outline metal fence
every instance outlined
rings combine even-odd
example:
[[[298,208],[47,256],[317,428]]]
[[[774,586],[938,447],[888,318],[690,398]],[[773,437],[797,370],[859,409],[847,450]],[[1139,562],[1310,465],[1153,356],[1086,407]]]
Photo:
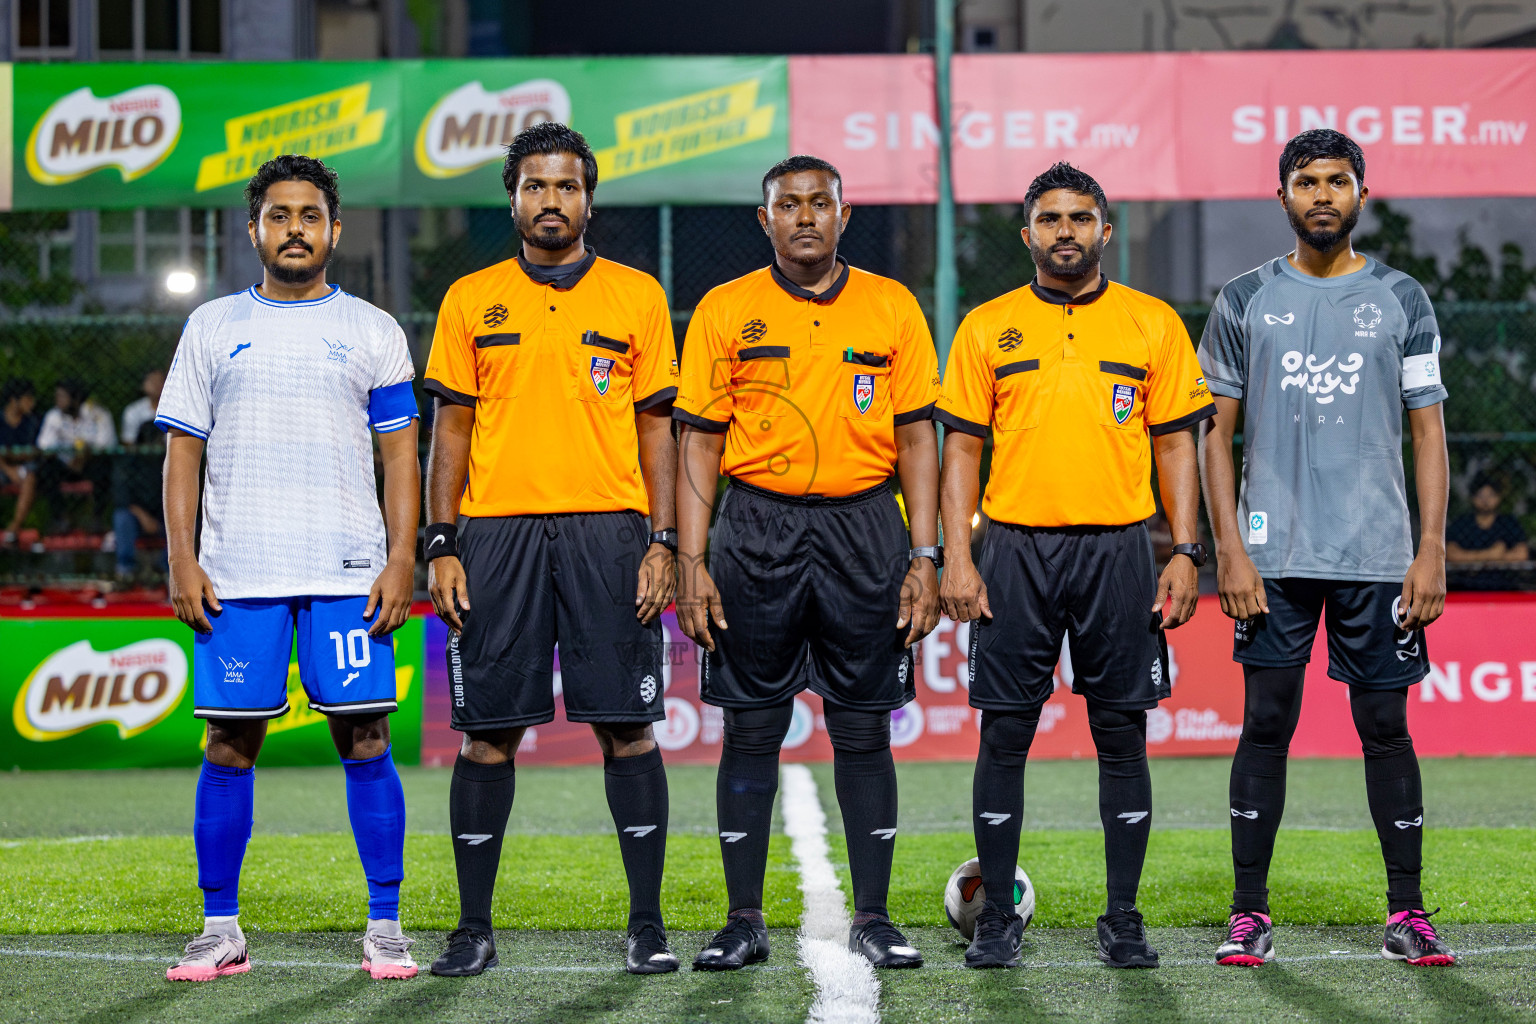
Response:
[[[15,447],[0,449],[0,532],[8,529],[25,490],[36,494],[20,529],[0,542],[0,585],[29,587],[112,578],[115,569],[153,584],[160,579],[163,542],[152,529],[159,516],[160,443],[152,433],[122,438],[122,412],[142,394],[146,372],[170,363],[185,314],[10,313],[32,286],[58,303],[77,296],[54,268],[30,286],[3,249],[15,243],[0,226],[0,283],[9,282],[0,311],[0,380],[27,378],[36,386],[37,418],[55,403],[55,384],[69,377],[82,381],[93,403],[111,413],[118,444],[60,454]],[[1445,410],[1452,463],[1452,517],[1468,512],[1468,492],[1474,480],[1490,475],[1504,485],[1506,510],[1520,519],[1528,534],[1536,531],[1536,305],[1529,303],[1447,303],[1437,305],[1443,340],[1442,366],[1452,397]],[[590,226],[589,239],[602,255],[658,275],[671,296],[679,344],[693,306],[710,287],[764,265],[771,253],[750,208],[740,207],[600,208]],[[421,211],[412,242],[410,308],[394,310],[410,338],[419,371],[424,367],[438,304],[452,280],[512,254],[510,225],[503,210]],[[840,250],[855,265],[902,280],[931,312],[933,209],[929,207],[859,207]],[[962,220],[959,249],[960,312],[1027,281],[1034,270],[1018,237],[1018,217],[983,207]],[[1529,569],[1455,576],[1463,585],[1536,586]],[[342,286],[387,307],[387,293],[342,262],[336,268]],[[1209,307],[1180,308],[1192,336],[1199,338]],[[124,534],[138,534],[138,550],[119,556]],[[33,469],[31,486],[18,479],[20,465]]]

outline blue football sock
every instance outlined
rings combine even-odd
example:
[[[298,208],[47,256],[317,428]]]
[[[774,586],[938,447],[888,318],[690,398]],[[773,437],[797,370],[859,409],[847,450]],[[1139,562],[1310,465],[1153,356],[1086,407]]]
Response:
[[[205,760],[199,778],[196,793],[193,831],[198,865],[198,883],[204,894],[204,914],[208,917],[233,916],[239,914],[238,891],[241,866],[252,829],[254,796],[254,770],[233,768],[213,764]]]
[[[403,876],[403,848],[405,824],[405,807],[402,786],[389,749],[380,755],[366,760],[342,760],[346,775],[348,810],[356,844],[369,889],[369,919],[398,919],[399,891]]]

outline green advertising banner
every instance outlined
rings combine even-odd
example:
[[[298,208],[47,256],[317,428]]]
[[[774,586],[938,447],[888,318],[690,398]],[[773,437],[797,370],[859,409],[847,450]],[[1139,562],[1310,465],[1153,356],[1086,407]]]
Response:
[[[192,632],[171,618],[5,619],[6,642],[0,649],[0,698],[7,713],[0,717],[0,769],[131,768],[193,766],[200,762],[205,741],[204,723],[192,716]],[[289,713],[271,722],[261,757],[262,766],[327,765],[337,761],[324,714],[310,710],[294,662],[288,676]],[[399,711],[390,717],[395,762],[412,765],[420,761],[424,680],[422,619],[412,618],[394,634]]]
[[[506,202],[498,171],[504,146],[523,127],[546,120],[565,121],[584,133],[597,152],[603,201],[615,204],[747,202],[756,198],[762,170],[788,153],[787,59],[782,57],[647,58],[352,62],[306,62],[298,76],[294,64],[18,64],[13,69],[13,207],[22,209],[240,206],[243,184],[262,162],[282,153],[302,153],[323,159],[339,173],[344,201],[355,206],[497,206]]]

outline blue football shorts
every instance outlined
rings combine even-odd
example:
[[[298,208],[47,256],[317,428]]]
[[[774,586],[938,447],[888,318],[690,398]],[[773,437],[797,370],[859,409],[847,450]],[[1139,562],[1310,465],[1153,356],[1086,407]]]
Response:
[[[397,710],[393,637],[369,637],[370,622],[363,619],[367,596],[316,596],[283,598],[223,600],[221,614],[205,608],[213,632],[194,634],[194,713],[197,718],[278,718],[289,711],[287,681],[296,632],[299,675],[311,709],[327,714],[381,714]]]

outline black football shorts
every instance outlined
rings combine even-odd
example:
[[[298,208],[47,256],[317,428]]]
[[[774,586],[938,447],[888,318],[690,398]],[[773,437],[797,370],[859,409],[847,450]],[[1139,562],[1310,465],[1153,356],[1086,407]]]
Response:
[[[1329,663],[1328,674],[1333,679],[1367,689],[1396,690],[1419,682],[1428,674],[1430,666],[1424,630],[1406,631],[1397,626],[1402,584],[1294,578],[1264,579],[1270,613],[1235,623],[1234,661],[1258,667],[1288,667],[1308,664],[1321,615],[1326,627]]]
[[[663,720],[662,671],[663,641],[659,619],[644,627],[636,617],[635,597],[639,564],[649,546],[646,519],[637,512],[460,518],[458,538],[471,610],[462,616],[463,634],[450,635],[447,652],[453,728],[463,731],[538,725],[554,720],[553,655],[558,643],[566,719],[577,722],[642,723]]]
[[[710,624],[717,651],[701,653],[701,700],[720,707],[743,709],[781,705],[806,688],[835,704],[859,710],[892,711],[910,701],[916,692],[912,652],[903,645],[909,628],[897,628],[901,590],[909,565],[908,532],[889,485],[839,498],[792,497],[734,481],[725,492],[711,535],[708,568],[720,594],[729,629]]]
[[[1074,691],[1105,707],[1123,710],[1150,709],[1171,692],[1166,640],[1160,627],[1161,614],[1152,612],[1158,579],[1146,524],[1036,528],[993,521],[988,530],[978,566],[993,617],[972,623],[970,637],[970,705],[982,710],[1031,712],[1050,698],[1064,637],[1069,637]]]

